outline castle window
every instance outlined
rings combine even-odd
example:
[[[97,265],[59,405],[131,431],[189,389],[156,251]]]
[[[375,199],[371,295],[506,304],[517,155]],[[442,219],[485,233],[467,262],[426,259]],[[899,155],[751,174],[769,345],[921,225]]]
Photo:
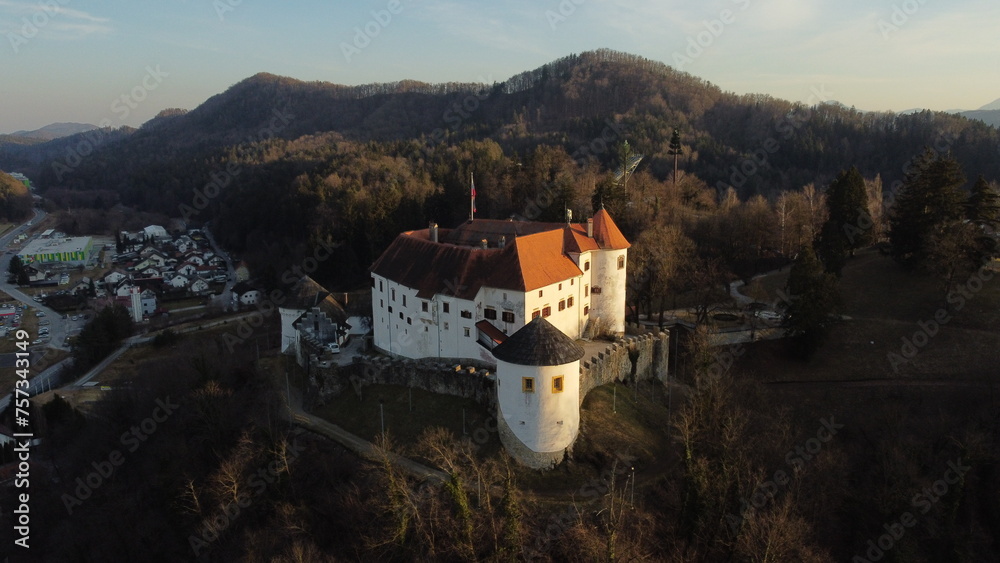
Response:
[[[617,266],[619,270],[626,268],[625,267],[625,258],[624,256],[620,256],[618,257]]]
[[[566,306],[569,308],[573,307],[574,302],[574,298],[575,297],[571,296],[567,298]]]
[[[393,310],[392,306],[389,306],[388,308],[388,312],[391,313],[393,312]]]
[[[535,390],[534,385],[534,378],[530,377],[522,377],[522,392],[527,393],[534,393]]]
[[[449,331],[449,324],[448,322],[444,322],[443,325],[443,329],[447,331],[448,329]]]
[[[585,305],[584,308],[583,313],[585,316],[589,314],[590,307],[588,306],[590,305]]]
[[[503,312],[502,315],[502,321],[506,323],[511,323],[515,322],[515,316],[513,312]]]
[[[463,310],[462,312],[461,310],[460,316],[463,318],[470,319],[472,318],[472,314],[471,312],[467,310]]]
[[[471,334],[470,329],[469,327],[464,327],[464,336],[466,337],[470,337]]]
[[[584,264],[584,271],[589,271],[590,269],[590,262],[588,261],[587,260]]]
[[[534,319],[540,316],[540,312],[538,309],[534,309],[532,313],[532,319]]]
[[[412,325],[412,321],[411,317],[407,317],[406,320],[408,325]]]
[[[443,313],[450,313],[450,303],[446,302],[444,302],[442,303],[443,309]]]
[[[384,300],[380,299],[380,308],[384,308]]]
[[[589,296],[589,285],[585,285],[584,294],[585,297]]]
[[[552,380],[552,393],[559,393],[563,392],[563,376],[554,376]]]
[[[561,311],[565,310],[566,306],[566,301],[564,300],[560,300],[558,305],[559,311]]]
[[[496,309],[491,307],[484,308],[484,318],[491,320],[497,320],[497,313]]]
[[[421,302],[422,312],[428,312],[428,302],[424,301]]]
[[[575,279],[571,279],[570,283],[572,287],[574,285],[575,281]]]
[[[404,316],[403,312],[400,312],[399,315],[400,320],[401,320],[405,317]]]
[[[395,289],[392,289],[391,292],[391,300],[394,302],[396,298],[396,296]]]
[[[542,310],[542,314],[543,318],[551,316],[551,307],[549,306],[545,306]]]
[[[379,284],[379,290],[380,292],[384,291],[383,287],[383,283],[380,279]]]
[[[592,288],[592,293],[596,295],[599,294],[601,294],[601,287],[597,286],[596,286]]]
[[[406,304],[406,297],[404,294],[402,297],[402,304],[405,308]]]
[[[561,291],[562,289],[562,283],[559,283],[558,286],[558,290]]]
[[[539,290],[538,293],[538,297],[542,297],[543,295],[543,290]]]

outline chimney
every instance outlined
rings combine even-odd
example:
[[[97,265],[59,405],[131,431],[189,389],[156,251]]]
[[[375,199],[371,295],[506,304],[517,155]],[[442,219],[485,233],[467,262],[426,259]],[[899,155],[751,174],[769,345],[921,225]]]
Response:
[[[432,221],[429,226],[429,232],[431,241],[435,243],[439,243],[438,236],[438,225]]]
[[[588,238],[593,238],[594,234],[593,231],[594,221],[593,223],[593,218],[588,218],[587,223],[587,234]]]
[[[488,249],[488,243],[487,239],[484,238],[483,240],[482,238],[480,244],[482,249]]]
[[[504,236],[500,236],[498,244],[498,248],[502,249],[505,248],[506,242],[506,237]]]

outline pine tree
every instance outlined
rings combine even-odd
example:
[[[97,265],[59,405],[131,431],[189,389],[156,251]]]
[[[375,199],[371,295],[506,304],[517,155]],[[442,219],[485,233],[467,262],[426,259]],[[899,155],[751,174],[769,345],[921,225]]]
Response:
[[[9,271],[17,285],[28,285],[29,281],[28,276],[23,263],[19,256],[15,255],[11,259],[9,263]]]
[[[974,224],[995,230],[1000,222],[1000,196],[995,188],[988,183],[981,174],[973,186],[966,204],[966,217]]]
[[[821,230],[817,243],[817,249],[827,271],[839,276],[848,256],[853,256],[856,250],[871,244],[873,239],[871,228],[872,224],[868,204],[868,198],[864,180],[857,168],[853,166],[850,170],[842,171],[828,189],[826,201],[828,210],[828,218]]]
[[[836,278],[833,274],[825,272],[812,247],[807,245],[800,252],[790,272],[786,287],[790,302],[786,311],[787,327],[786,334],[791,337],[791,351],[796,357],[807,359],[813,355],[826,339],[830,322],[830,315],[838,309],[840,302]]]
[[[673,183],[675,187],[678,180],[678,158],[683,154],[683,150],[681,144],[679,131],[674,128],[669,144],[669,148],[666,154],[673,156],[674,171],[673,178]]]
[[[974,268],[979,266],[986,260],[998,255],[998,241],[994,236],[1000,223],[1000,196],[995,187],[991,185],[980,175],[971,190],[970,196],[966,202],[966,215],[971,227],[971,235],[974,240],[971,251],[971,257]]]
[[[907,268],[927,266],[928,252],[936,236],[948,230],[949,223],[962,219],[964,215],[963,205],[965,198],[961,190],[965,182],[965,177],[958,162],[949,155],[940,156],[928,149],[917,158],[911,170],[906,174],[895,203],[890,221],[890,240],[893,257]]]

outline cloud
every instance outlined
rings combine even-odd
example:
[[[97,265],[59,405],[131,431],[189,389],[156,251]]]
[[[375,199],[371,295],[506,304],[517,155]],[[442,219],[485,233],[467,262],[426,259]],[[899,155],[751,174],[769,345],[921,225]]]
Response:
[[[25,28],[33,28],[53,39],[77,39],[96,34],[104,34],[113,31],[110,19],[93,15],[87,12],[61,6],[55,3],[31,3],[0,0],[0,14],[6,16],[0,26],[0,34],[22,33]]]

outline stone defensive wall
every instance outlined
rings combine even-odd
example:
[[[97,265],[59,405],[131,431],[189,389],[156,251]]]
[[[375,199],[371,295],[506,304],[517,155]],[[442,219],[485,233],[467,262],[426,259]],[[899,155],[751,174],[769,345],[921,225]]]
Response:
[[[450,362],[445,360],[413,360],[376,355],[354,356],[354,362],[320,378],[320,398],[332,397],[350,389],[357,391],[374,384],[395,385],[420,389],[430,392],[472,399],[495,412],[496,400],[495,385],[496,377],[495,368]],[[666,383],[669,348],[669,335],[665,332],[650,332],[639,335],[630,335],[601,347],[591,343],[586,346],[588,353],[581,359],[580,404],[592,389],[615,381],[632,383],[638,381],[655,379]]]

